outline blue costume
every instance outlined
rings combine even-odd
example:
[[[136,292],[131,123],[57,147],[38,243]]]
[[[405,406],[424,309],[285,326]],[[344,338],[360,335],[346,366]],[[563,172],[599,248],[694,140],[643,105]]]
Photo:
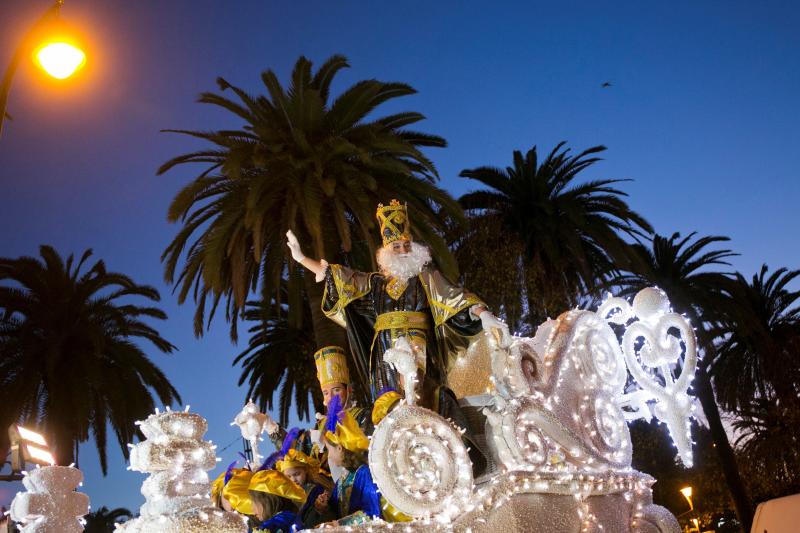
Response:
[[[370,471],[367,465],[362,465],[354,472],[348,472],[346,476],[338,480],[331,497],[330,504],[340,517],[339,525],[349,525],[363,523],[375,517],[382,518],[381,500],[378,488],[372,479]]]
[[[298,516],[294,512],[288,511],[282,511],[263,522],[253,530],[253,533],[289,533],[303,529],[303,525]]]

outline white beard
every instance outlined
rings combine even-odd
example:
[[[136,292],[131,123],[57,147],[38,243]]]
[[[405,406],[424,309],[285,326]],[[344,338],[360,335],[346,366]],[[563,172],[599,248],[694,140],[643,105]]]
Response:
[[[409,253],[399,254],[393,252],[390,247],[384,247],[378,250],[376,256],[376,260],[379,266],[381,272],[384,276],[396,278],[404,282],[414,276],[418,275],[427,264],[431,262],[431,255],[429,249],[423,245],[411,241],[411,250]]]

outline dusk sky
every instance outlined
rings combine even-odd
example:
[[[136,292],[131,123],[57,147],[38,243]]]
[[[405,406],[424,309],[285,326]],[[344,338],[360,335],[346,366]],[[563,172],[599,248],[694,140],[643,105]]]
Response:
[[[8,110],[15,120],[6,123],[0,146],[0,257],[37,256],[39,244],[51,244],[64,256],[89,248],[112,269],[159,288],[169,320],[154,325],[180,350],[169,357],[148,346],[147,351],[195,411],[209,419],[209,437],[221,447],[236,440],[239,430],[228,425],[245,400],[232,360],[248,339],[233,347],[222,316],[202,340],[192,336],[192,303],[180,306],[164,281],[160,255],[179,228],[166,222],[166,208],[175,193],[200,170],[184,167],[157,178],[154,171],[166,160],[204,145],[185,137],[158,131],[165,128],[209,130],[242,126],[233,116],[195,101],[200,92],[216,90],[217,75],[252,92],[263,92],[259,74],[270,67],[285,81],[300,54],[319,65],[332,54],[344,54],[352,65],[335,80],[333,94],[367,77],[409,83],[420,92],[382,107],[382,114],[412,109],[428,116],[418,129],[446,137],[450,147],[429,151],[447,189],[456,196],[473,188],[458,172],[481,165],[507,166],[515,149],[526,150],[535,145],[546,152],[563,139],[575,152],[599,144],[606,145],[605,161],[592,167],[584,178],[632,178],[623,185],[633,209],[644,215],[661,235],[675,232],[730,236],[734,268],[750,276],[765,262],[772,268],[800,268],[800,149],[800,6],[795,2],[577,2],[357,1],[66,0],[61,17],[86,35],[89,59],[81,77],[59,87],[44,83],[26,62],[15,77]],[[81,446],[80,463],[93,508],[125,506],[135,512],[144,500],[139,491],[144,475],[128,471],[116,444],[109,443],[109,476],[102,477],[92,441]],[[51,2],[40,0],[0,1],[0,67],[4,68],[22,34]],[[17,486],[0,483],[0,505],[9,503]],[[221,455],[226,465],[241,447],[238,441]]]

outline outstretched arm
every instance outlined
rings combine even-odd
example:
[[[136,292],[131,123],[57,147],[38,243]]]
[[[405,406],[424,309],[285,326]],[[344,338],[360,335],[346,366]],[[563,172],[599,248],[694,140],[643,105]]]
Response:
[[[319,282],[323,280],[328,264],[324,259],[318,261],[307,257],[302,253],[299,242],[293,232],[290,230],[286,232],[287,240],[287,244],[290,249],[291,255],[294,260],[299,263],[307,269],[315,274],[316,281]]]
[[[512,340],[509,330],[507,325],[490,312],[484,305],[479,304],[471,307],[470,312],[471,315],[480,319],[484,330],[487,334],[491,334],[495,330],[499,330],[500,334],[499,340],[502,347],[508,347]]]

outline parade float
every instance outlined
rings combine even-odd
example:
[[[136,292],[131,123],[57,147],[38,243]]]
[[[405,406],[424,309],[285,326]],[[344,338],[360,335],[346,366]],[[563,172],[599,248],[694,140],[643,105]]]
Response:
[[[666,294],[658,288],[645,288],[630,301],[609,295],[596,311],[574,309],[540,325],[532,338],[511,335],[506,326],[477,295],[451,282],[438,270],[427,246],[414,242],[407,207],[395,200],[377,208],[383,246],[376,255],[379,271],[365,272],[305,256],[295,235],[289,230],[286,240],[293,259],[324,285],[321,309],[325,316],[346,329],[354,373],[370,401],[365,409],[354,405],[349,391],[336,402],[361,437],[352,453],[368,451],[364,490],[376,503],[364,520],[339,528],[340,519],[325,521],[326,528],[344,531],[383,531],[402,527],[404,531],[453,531],[613,532],[678,533],[678,521],[664,508],[653,504],[651,487],[657,480],[632,468],[632,443],[627,423],[638,418],[665,423],[683,465],[692,465],[690,422],[694,407],[691,385],[697,365],[696,337],[687,318],[673,312]],[[138,423],[146,439],[131,447],[131,469],[151,474],[141,488],[146,500],[137,518],[118,527],[126,533],[235,532],[247,530],[243,516],[211,504],[208,472],[217,462],[213,445],[202,440],[208,425],[198,414],[166,411]],[[250,401],[234,420],[253,453],[247,472],[273,468],[262,463],[258,447],[263,432],[274,434],[278,426]],[[350,381],[344,347],[325,347],[317,369],[321,387],[339,385],[347,392]],[[326,418],[324,435],[339,449],[333,432],[339,429],[336,409]],[[348,504],[338,509],[339,519],[352,514]],[[335,485],[346,494],[349,475]],[[338,356],[337,371],[326,367]],[[396,522],[383,522],[376,514]],[[317,440],[317,451],[326,444]]]
[[[385,499],[414,520],[402,524],[403,531],[462,531],[591,532],[596,531],[677,533],[680,529],[674,516],[666,508],[652,504],[652,477],[631,468],[632,447],[627,422],[640,418],[666,423],[681,461],[688,467],[693,463],[690,421],[694,407],[689,391],[697,363],[696,339],[692,327],[684,317],[671,311],[665,292],[652,287],[638,293],[632,303],[610,296],[596,312],[575,309],[541,325],[533,338],[516,338],[507,346],[502,346],[499,337],[488,335],[470,347],[449,374],[449,382],[469,416],[471,433],[490,459],[489,470],[476,480],[458,427],[430,410],[404,402],[377,426],[371,440],[369,462],[374,479]],[[344,531],[390,531],[401,525],[373,521],[368,525],[338,529]]]
[[[637,294],[632,304],[621,298],[609,296],[596,312],[575,309],[541,325],[533,338],[513,337],[504,343],[500,335],[485,334],[465,351],[447,376],[468,418],[473,441],[488,459],[487,468],[476,478],[462,434],[464,430],[431,410],[404,400],[377,425],[369,443],[369,467],[383,497],[412,521],[393,524],[380,520],[328,530],[356,532],[403,531],[608,532],[677,533],[680,529],[674,516],[666,509],[652,503],[653,478],[631,468],[632,447],[627,422],[641,418],[666,424],[682,464],[692,466],[691,418],[695,404],[690,389],[697,362],[695,333],[685,317],[671,311],[665,292],[651,287]],[[166,533],[191,532],[243,533],[248,530],[243,516],[210,506],[208,471],[218,463],[213,444],[202,439],[207,430],[206,420],[188,412],[158,411],[138,424],[146,440],[131,446],[131,469],[150,474],[141,487],[146,500],[138,518],[117,526],[119,532]],[[55,466],[35,469],[22,481],[28,490],[15,496],[10,516],[23,524],[22,532],[81,531],[80,517],[88,511],[88,497],[75,491],[83,476],[76,468]],[[244,409],[238,424],[244,433],[249,418],[257,418],[257,431],[246,431],[255,444],[265,425],[261,416]]]

